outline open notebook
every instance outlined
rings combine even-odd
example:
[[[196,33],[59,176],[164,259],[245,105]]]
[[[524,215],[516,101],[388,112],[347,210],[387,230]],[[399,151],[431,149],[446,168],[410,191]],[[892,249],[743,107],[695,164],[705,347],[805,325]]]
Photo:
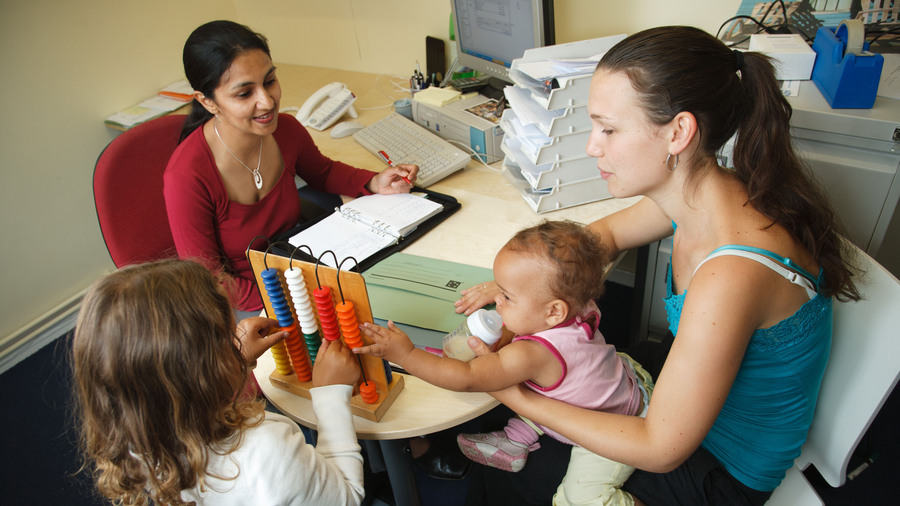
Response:
[[[308,228],[289,238],[288,242],[294,246],[306,245],[312,250],[313,256],[318,257],[326,250],[332,250],[339,261],[352,256],[357,262],[361,262],[384,248],[395,244],[415,230],[417,226],[444,210],[443,205],[418,194],[403,194],[391,195],[372,195],[360,197],[350,201],[335,210],[332,214]],[[324,255],[321,262],[337,268],[331,255]]]

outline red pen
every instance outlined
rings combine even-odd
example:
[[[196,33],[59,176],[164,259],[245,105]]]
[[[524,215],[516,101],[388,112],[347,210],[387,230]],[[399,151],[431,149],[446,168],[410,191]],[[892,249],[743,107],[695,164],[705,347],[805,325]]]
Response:
[[[381,150],[382,151],[378,151],[379,156],[391,167],[394,167],[395,165],[391,160],[385,151]],[[412,186],[413,184],[407,177],[403,176],[400,177],[406,182]]]

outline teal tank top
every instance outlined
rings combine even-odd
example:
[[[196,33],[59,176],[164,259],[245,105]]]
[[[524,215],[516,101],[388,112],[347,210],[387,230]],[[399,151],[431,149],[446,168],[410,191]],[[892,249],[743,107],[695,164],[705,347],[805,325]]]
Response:
[[[772,491],[778,486],[800,452],[812,420],[819,389],[830,350],[832,331],[832,298],[816,294],[794,314],[770,328],[756,330],[752,335],[737,375],[725,403],[712,428],[702,443],[703,447],[715,456],[731,475],[749,487],[761,491]],[[714,253],[735,254],[728,250],[751,251],[766,256],[776,263],[815,281],[816,292],[824,281],[821,269],[818,277],[813,277],[787,259],[765,250],[744,246],[731,245],[718,248]],[[686,292],[680,295],[674,294],[670,261],[667,274],[667,293],[664,299],[670,331],[677,338],[678,325]]]

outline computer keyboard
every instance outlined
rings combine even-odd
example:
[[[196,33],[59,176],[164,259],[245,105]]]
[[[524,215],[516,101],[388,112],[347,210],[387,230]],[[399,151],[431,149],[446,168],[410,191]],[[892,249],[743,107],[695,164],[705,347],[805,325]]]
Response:
[[[362,146],[377,156],[379,151],[385,151],[395,164],[416,164],[419,168],[416,185],[426,187],[463,168],[471,159],[467,153],[400,114],[392,113],[384,118],[354,133],[353,138]]]

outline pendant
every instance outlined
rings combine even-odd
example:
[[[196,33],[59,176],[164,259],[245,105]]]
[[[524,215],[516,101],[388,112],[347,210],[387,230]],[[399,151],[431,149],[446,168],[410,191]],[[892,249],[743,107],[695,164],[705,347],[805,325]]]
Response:
[[[258,171],[253,172],[253,173],[255,185],[258,190],[261,190],[263,186],[263,181],[261,175]]]

